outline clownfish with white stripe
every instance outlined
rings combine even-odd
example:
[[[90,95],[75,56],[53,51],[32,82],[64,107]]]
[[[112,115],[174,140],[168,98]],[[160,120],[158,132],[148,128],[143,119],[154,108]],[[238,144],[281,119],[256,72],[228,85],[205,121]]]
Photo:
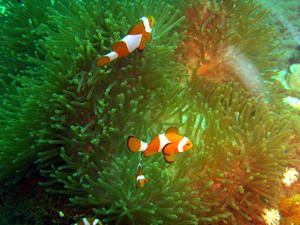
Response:
[[[143,188],[146,183],[149,182],[149,179],[145,178],[144,173],[141,167],[139,167],[137,172],[136,175],[136,188]]]
[[[89,218],[85,218],[87,217],[83,218],[79,221],[80,222],[73,224],[76,225],[103,225],[101,221],[98,219],[93,217]]]
[[[134,136],[129,136],[127,140],[127,145],[130,151],[135,152],[142,152],[145,157],[151,156],[159,152],[163,153],[165,161],[168,163],[173,163],[175,159],[175,154],[187,151],[191,149],[193,145],[191,141],[186,137],[179,134],[177,128],[172,127],[167,129],[166,133],[160,134],[153,137],[149,144],[140,140],[140,139]]]
[[[112,51],[103,56],[99,59],[97,60],[96,65],[99,67],[107,64],[116,59],[127,56],[135,50],[137,49],[142,50],[145,48],[146,42],[151,40],[152,38],[151,31],[152,33],[152,27],[154,26],[155,20],[153,16],[145,16],[140,19],[140,21],[129,30],[127,35],[121,40],[114,44],[112,48]]]

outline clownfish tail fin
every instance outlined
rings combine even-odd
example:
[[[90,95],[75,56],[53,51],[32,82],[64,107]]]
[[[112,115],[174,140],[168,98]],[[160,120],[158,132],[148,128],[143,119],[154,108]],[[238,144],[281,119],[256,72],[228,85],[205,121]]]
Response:
[[[119,56],[119,54],[117,52],[113,51],[110,52],[103,56],[99,59],[97,60],[96,64],[98,67],[101,66],[105,65],[114,60],[118,58]]]
[[[130,151],[133,152],[137,152],[144,151],[146,150],[148,146],[147,143],[146,143],[142,141],[138,138],[134,136],[129,136],[127,140],[127,145]]]
[[[109,57],[107,56],[103,56],[97,60],[96,65],[97,66],[99,67],[107,64],[111,61]]]

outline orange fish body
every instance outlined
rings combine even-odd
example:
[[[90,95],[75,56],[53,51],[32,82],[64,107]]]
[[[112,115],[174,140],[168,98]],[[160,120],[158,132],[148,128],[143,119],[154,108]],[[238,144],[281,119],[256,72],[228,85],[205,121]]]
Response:
[[[93,218],[83,218],[77,223],[73,225],[103,225],[99,219],[95,218],[91,217]]]
[[[130,151],[135,152],[143,152],[144,156],[148,157],[153,155],[159,152],[161,152],[164,154],[164,158],[166,162],[170,163],[174,162],[175,156],[175,154],[186,151],[192,148],[192,143],[188,138],[178,134],[178,130],[175,128],[169,128],[165,133],[157,135],[151,140],[149,144],[148,144],[133,136],[128,137],[127,144],[128,147]]]
[[[155,22],[153,16],[148,16],[150,17],[143,17],[139,20],[141,21],[135,25],[129,30],[127,35],[124,38],[113,45],[112,50],[113,50],[97,60],[96,64],[97,66],[101,66],[105,65],[114,60],[118,58],[124,57],[128,55],[137,49],[142,50],[146,47],[145,46],[146,42],[151,40],[152,38],[151,34],[154,23]]]
[[[136,174],[136,188],[143,188],[146,183],[149,182],[149,179],[145,178],[143,170],[140,168],[139,168]]]

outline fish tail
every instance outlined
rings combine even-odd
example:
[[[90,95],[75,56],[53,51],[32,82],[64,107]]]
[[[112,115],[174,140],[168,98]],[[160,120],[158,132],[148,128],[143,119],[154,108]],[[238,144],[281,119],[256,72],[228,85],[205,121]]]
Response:
[[[99,67],[105,65],[118,58],[119,56],[119,54],[117,52],[113,51],[111,51],[111,52],[103,56],[96,61],[96,65]]]
[[[135,152],[145,151],[147,149],[148,145],[148,144],[142,141],[138,138],[134,136],[129,136],[127,140],[127,145],[130,151]]]
[[[99,67],[107,64],[110,62],[110,58],[107,56],[103,56],[97,60],[96,65],[97,66]]]

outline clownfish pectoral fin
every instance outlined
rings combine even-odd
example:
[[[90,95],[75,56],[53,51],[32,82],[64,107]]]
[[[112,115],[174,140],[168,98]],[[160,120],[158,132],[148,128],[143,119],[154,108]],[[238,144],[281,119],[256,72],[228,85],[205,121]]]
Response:
[[[173,163],[175,159],[175,154],[171,154],[169,155],[164,155],[164,158],[167,163]]]
[[[139,44],[138,50],[142,51],[143,50],[144,50],[146,42],[145,38],[142,38],[141,41],[140,46]]]
[[[146,33],[145,32],[144,37],[147,41],[151,41],[152,40],[152,36],[151,33]]]
[[[162,150],[163,154],[166,155],[170,155],[175,153],[177,149],[176,145],[175,145],[171,143],[170,143],[166,145],[165,145],[163,149]]]
[[[178,134],[178,129],[174,127],[171,127],[167,129],[166,133],[174,133]]]

